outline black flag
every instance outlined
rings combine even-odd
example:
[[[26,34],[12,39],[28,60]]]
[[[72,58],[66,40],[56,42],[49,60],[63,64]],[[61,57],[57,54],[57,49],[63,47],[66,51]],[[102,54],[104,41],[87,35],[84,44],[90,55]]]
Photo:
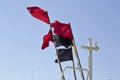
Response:
[[[68,48],[70,49],[58,49],[57,52],[58,57],[60,62],[69,61],[69,60],[73,60],[72,52],[72,48]],[[56,58],[55,62],[57,63],[58,62]]]
[[[72,45],[72,40],[67,38],[61,37],[63,36],[54,35],[54,38],[56,47],[63,46],[67,48]]]

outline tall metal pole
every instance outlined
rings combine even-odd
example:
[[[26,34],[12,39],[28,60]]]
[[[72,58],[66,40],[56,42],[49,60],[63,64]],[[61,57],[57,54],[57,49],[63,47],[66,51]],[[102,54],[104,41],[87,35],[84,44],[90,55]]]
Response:
[[[77,61],[78,67],[80,72],[81,80],[85,80],[84,77],[83,71],[82,68],[80,61],[80,59],[78,55],[78,50],[77,52],[75,41],[73,41],[74,46],[74,50]]]
[[[64,74],[62,73],[63,69],[62,71],[62,66],[59,60],[59,58],[57,52],[57,46],[56,48],[54,37],[53,38],[54,42],[53,42],[55,47],[57,58],[57,59],[61,73],[62,77],[63,80],[65,80]],[[53,34],[52,30],[51,25],[50,26],[51,22],[50,23],[50,25],[49,23],[51,33],[53,36]],[[48,13],[46,9],[47,15]],[[50,19],[48,20],[50,21]],[[49,16],[48,17],[49,19]]]
[[[97,47],[97,42],[95,43],[95,47],[92,47],[92,39],[90,37],[88,40],[88,46],[81,46],[81,48],[88,49],[89,52],[88,57],[88,80],[92,80],[92,50],[98,51],[99,49],[99,47]]]
[[[74,68],[73,71],[74,75],[74,79],[77,80],[75,68],[74,59],[74,57],[72,61],[73,67]]]
[[[62,66],[59,59],[57,52],[57,47],[56,46],[54,36],[53,38],[54,42],[53,42],[55,47],[57,58],[57,62],[58,62],[61,73],[62,77],[62,80],[65,80],[64,74],[62,73],[63,69],[62,71]],[[52,30],[51,27],[50,29],[53,36]]]
[[[62,72],[63,72],[61,62],[60,64],[59,58],[57,54],[57,50],[56,45],[55,47],[56,51],[57,59],[59,66],[61,73],[62,77],[62,80],[65,80],[64,74]],[[55,45],[55,41],[54,44]]]
[[[89,66],[89,76],[88,80],[92,80],[92,40],[93,39],[89,38],[89,43],[88,41],[89,45],[88,43],[89,49],[89,55],[88,60],[89,58],[89,64],[88,62]]]
[[[78,53],[76,45],[74,38],[73,36],[73,42],[73,43],[75,55],[77,60],[78,66],[80,72],[81,80],[86,80],[84,78],[84,74],[83,73],[81,64],[80,59],[78,55]],[[69,22],[71,32],[72,34],[73,35],[73,34],[70,23]]]

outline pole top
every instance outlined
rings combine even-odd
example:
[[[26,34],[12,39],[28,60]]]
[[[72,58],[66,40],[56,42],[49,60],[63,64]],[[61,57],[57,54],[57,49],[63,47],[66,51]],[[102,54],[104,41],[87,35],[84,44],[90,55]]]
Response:
[[[90,51],[95,50],[93,51],[98,51],[100,49],[97,44],[99,42],[95,42],[94,45],[94,47],[92,47],[92,38],[88,38],[88,46],[82,45],[84,46],[80,46],[82,47],[80,48],[87,49]]]

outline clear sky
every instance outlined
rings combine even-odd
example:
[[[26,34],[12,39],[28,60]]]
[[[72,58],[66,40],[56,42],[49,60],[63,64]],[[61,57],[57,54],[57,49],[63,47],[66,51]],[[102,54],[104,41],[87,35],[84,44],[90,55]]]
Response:
[[[47,33],[49,29],[49,25],[43,22],[32,17],[26,9],[27,6],[38,6],[48,11],[49,16],[52,23],[54,20],[58,20],[61,22],[68,23],[70,22],[75,40],[77,47],[77,48],[81,62],[83,68],[88,68],[88,51],[80,48],[80,46],[89,44],[88,43],[88,38],[91,37],[93,41],[93,42],[97,41],[100,48],[99,52],[93,51],[93,80],[120,80],[120,41],[120,6],[120,0],[1,0],[0,3],[0,80],[33,80],[47,80],[60,80],[60,73],[58,65],[53,61],[56,59],[55,50],[53,43],[50,43],[50,46],[44,50],[41,50],[42,40],[43,36]],[[72,72],[73,71],[69,70],[65,72],[65,73],[67,77],[66,80],[72,80]],[[66,65],[71,65],[71,62],[64,62],[66,63],[62,63],[63,67]]]

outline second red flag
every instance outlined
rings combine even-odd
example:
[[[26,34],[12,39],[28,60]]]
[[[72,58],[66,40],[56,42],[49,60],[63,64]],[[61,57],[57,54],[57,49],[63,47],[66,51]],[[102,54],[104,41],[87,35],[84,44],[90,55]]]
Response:
[[[42,9],[36,6],[31,6],[33,7],[27,7],[27,10],[29,10],[30,14],[34,17],[48,24],[50,24],[50,22],[47,11],[45,11]]]

